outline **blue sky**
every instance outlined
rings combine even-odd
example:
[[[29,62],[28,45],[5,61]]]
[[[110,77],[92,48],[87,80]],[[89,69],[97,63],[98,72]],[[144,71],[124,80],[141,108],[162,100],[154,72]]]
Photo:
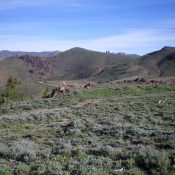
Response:
[[[175,0],[0,0],[0,50],[15,50],[32,51],[55,50],[59,50],[63,51],[73,47],[81,47],[92,50],[104,51],[108,50],[112,52],[121,52],[143,54],[159,49],[164,46],[175,46]]]

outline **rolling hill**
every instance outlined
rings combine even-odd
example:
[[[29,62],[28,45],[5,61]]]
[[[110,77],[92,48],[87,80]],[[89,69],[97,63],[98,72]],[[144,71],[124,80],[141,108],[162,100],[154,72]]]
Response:
[[[52,66],[48,60],[46,58],[31,56],[26,55],[26,56],[15,57],[15,56],[7,58],[7,59],[1,61],[0,64],[0,84],[1,86],[5,84],[8,78],[11,76],[15,77],[22,82],[28,82],[38,80],[40,80],[49,76],[53,73],[54,70]]]
[[[134,60],[128,64],[114,64],[106,67],[102,73],[98,76],[93,78],[90,79],[99,82],[108,82],[113,80],[122,79],[123,79],[135,76],[146,77],[160,77],[171,76],[175,76],[175,47],[170,47],[166,46],[160,50],[150,53],[140,57],[139,58]]]
[[[13,56],[3,60],[0,63],[0,85],[4,85],[8,77],[12,75],[22,81],[20,82],[34,81],[38,81],[48,79],[52,80],[56,79],[81,79],[99,75],[109,66],[116,65],[126,65],[131,63],[135,59],[136,55],[117,54],[107,53],[92,51],[80,48],[74,48],[58,54],[54,56],[46,58],[37,56],[26,55],[20,56]]]
[[[51,62],[52,62],[56,70],[61,70],[63,74],[61,77],[64,78],[74,79],[78,79],[87,78],[92,76],[96,76],[102,73],[106,67],[111,65],[128,64],[132,62],[134,60],[135,56],[132,55],[116,54],[107,53],[92,51],[81,48],[72,48],[72,49],[65,51],[54,57],[50,58]]]
[[[46,58],[45,57],[30,55],[29,54],[20,56],[16,55],[3,60],[0,63],[0,86],[4,85],[9,76],[14,76],[22,82],[39,81],[49,80],[76,79],[82,79],[87,78],[94,81],[101,82],[109,82],[109,81],[127,78],[135,76],[149,76],[153,77],[170,76],[175,76],[175,47],[165,47],[158,51],[150,53],[144,56],[140,57],[134,55],[107,53],[88,50],[81,48],[76,47],[68,50],[64,52],[59,53]]]
[[[161,49],[161,50],[150,53],[139,58],[141,59],[137,60],[139,61],[139,65],[145,68],[150,76],[174,76],[175,74],[175,47],[167,47],[167,46]]]

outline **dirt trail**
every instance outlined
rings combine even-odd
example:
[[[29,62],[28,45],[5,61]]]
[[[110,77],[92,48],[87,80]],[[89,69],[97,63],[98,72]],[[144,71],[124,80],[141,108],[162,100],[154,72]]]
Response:
[[[42,81],[37,83],[40,83],[38,84],[46,85],[54,87],[57,87],[57,85],[48,83],[46,83]]]

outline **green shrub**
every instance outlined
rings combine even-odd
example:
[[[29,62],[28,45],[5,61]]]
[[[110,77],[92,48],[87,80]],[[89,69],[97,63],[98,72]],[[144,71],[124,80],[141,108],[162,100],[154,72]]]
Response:
[[[144,172],[136,168],[133,168],[133,169],[125,171],[126,172],[124,172],[120,174],[127,175],[144,175]],[[118,175],[119,175],[119,174],[118,173]]]
[[[20,141],[15,141],[10,145],[6,145],[2,143],[0,145],[0,156],[7,159],[14,159],[20,161],[25,161],[27,162],[32,160],[36,158],[37,150],[37,148],[34,142],[27,140],[18,140]]]
[[[4,94],[5,97],[11,100],[16,100],[17,98],[17,96],[16,87],[19,83],[16,78],[10,77],[9,78],[6,84]]]
[[[168,169],[170,164],[169,159],[165,151],[159,151],[155,149],[148,146],[145,147],[143,147],[139,152],[136,157],[136,161],[138,166],[143,169],[149,172],[149,174],[163,174],[165,175],[167,173],[167,169]]]
[[[80,170],[80,174],[83,175],[109,175],[109,173],[100,168],[97,168],[93,166],[86,166],[82,167],[82,169]]]
[[[123,164],[121,165],[128,169],[132,169],[133,168],[135,164],[135,160],[132,158],[130,159],[123,160],[121,164]]]
[[[42,162],[38,163],[34,163],[31,165],[30,172],[29,174],[32,175],[68,175],[70,174],[65,171],[63,166],[62,165],[61,166],[59,162],[55,161],[51,160],[53,161],[49,161],[41,163]]]
[[[5,158],[6,158],[9,153],[9,148],[6,144],[0,143],[0,157]]]
[[[43,93],[43,97],[46,97],[48,95],[49,91],[49,87],[48,86],[44,89]]]
[[[5,164],[0,164],[0,175],[13,175],[13,171],[9,165]]]
[[[13,172],[15,175],[25,175],[29,174],[30,170],[30,166],[23,163],[19,163],[21,164],[18,164],[15,168]]]
[[[36,158],[37,151],[37,147],[36,147],[35,143],[29,140],[18,140],[20,141],[15,141],[10,148],[10,157],[11,157],[17,160],[24,161],[30,161]]]

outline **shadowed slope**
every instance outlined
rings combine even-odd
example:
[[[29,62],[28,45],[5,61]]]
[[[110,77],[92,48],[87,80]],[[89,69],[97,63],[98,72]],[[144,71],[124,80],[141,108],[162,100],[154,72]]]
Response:
[[[160,50],[155,52],[153,52],[144,56],[139,59],[139,64],[144,67],[148,70],[148,74],[154,76],[174,76],[175,74],[175,47],[165,47]]]
[[[52,61],[56,69],[56,70],[60,70],[65,73],[62,75],[65,77],[76,79],[80,79],[98,75],[99,74],[104,71],[104,70],[108,65],[112,65],[127,64],[133,61],[133,55],[115,54],[107,53],[92,51],[80,48],[73,48],[71,49],[61,53],[55,57],[51,58]]]

